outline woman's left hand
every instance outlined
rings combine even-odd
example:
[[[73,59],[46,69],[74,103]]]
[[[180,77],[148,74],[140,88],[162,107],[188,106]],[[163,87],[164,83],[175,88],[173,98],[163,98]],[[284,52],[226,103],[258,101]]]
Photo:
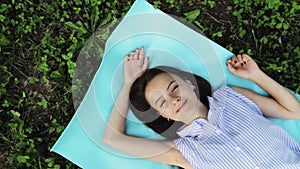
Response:
[[[229,71],[235,75],[239,77],[240,77],[253,80],[261,71],[257,64],[256,63],[251,57],[246,54],[241,54],[243,55],[238,54],[240,55],[234,56],[227,61],[226,63]]]

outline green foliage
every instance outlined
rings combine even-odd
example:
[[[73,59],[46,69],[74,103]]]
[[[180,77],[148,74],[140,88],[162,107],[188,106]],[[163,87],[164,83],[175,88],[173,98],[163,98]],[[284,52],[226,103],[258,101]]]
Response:
[[[299,29],[300,25],[298,17],[300,12],[300,6],[296,1],[284,2],[280,0],[265,0],[261,1],[257,0],[253,1],[241,0],[234,0],[233,8],[235,9],[232,14],[237,18],[237,23],[236,27],[239,29],[234,28],[230,31],[235,32],[235,34],[239,36],[232,36],[233,41],[237,39],[243,42],[244,45],[238,45],[243,48],[248,47],[253,51],[256,56],[258,61],[262,66],[264,71],[286,86],[294,90],[299,91],[299,66],[300,56],[296,49],[299,45],[299,34]]]
[[[196,19],[200,14],[200,10],[198,9],[191,11],[183,14],[185,15],[187,21],[192,22],[196,20]]]
[[[47,168],[51,169],[68,168],[76,168],[76,166],[59,156],[49,151],[69,121],[74,112],[72,100],[72,79],[74,75],[76,61],[79,51],[87,41],[90,36],[99,28],[116,19],[125,15],[132,3],[128,1],[120,3],[119,1],[115,0],[108,1],[104,0],[87,0],[81,1],[77,0],[67,1],[36,1],[4,0],[0,6],[0,74],[1,78],[0,83],[0,120],[1,130],[0,134],[1,154],[0,159],[3,163],[0,164],[0,168]]]
[[[56,169],[65,168],[69,169],[77,167],[57,154],[48,152],[69,121],[74,112],[72,94],[81,84],[80,79],[72,87],[72,81],[76,66],[76,61],[80,51],[85,43],[90,47],[80,53],[89,58],[92,52],[103,54],[102,43],[94,38],[89,39],[90,35],[101,36],[101,40],[105,41],[111,32],[111,27],[101,34],[95,34],[98,29],[124,16],[134,1],[100,0],[70,0],[38,1],[2,0],[0,6],[0,108],[0,123],[1,127],[0,138],[1,161],[0,168],[29,168],[38,169],[43,168]],[[226,1],[204,0],[148,0],[155,6],[168,13],[185,19],[196,26],[211,39],[235,53],[248,53],[256,59],[264,71],[282,84],[296,92],[300,92],[299,79],[300,61],[299,32],[300,26],[299,17],[300,4],[295,0],[286,2],[279,0],[240,0]]]

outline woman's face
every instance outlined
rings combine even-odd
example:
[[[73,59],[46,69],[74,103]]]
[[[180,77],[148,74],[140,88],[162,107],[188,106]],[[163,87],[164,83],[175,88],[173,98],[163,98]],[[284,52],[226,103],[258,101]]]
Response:
[[[146,99],[151,106],[159,112],[159,114],[166,118],[168,118],[177,121],[181,121],[185,123],[191,122],[195,117],[199,108],[199,104],[200,102],[197,98],[190,81],[186,81],[178,76],[173,74],[161,73],[153,78],[147,85],[145,91],[145,95]]]

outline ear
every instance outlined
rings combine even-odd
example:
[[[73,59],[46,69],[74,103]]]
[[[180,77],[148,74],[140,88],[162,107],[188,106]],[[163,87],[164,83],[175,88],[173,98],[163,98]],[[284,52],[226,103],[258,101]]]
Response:
[[[160,115],[169,121],[170,121],[169,117],[168,119],[163,113],[161,114]]]
[[[160,113],[161,116],[165,118],[167,117],[162,113]]]
[[[156,113],[160,116],[164,117],[165,119],[165,115],[162,113],[158,111]]]
[[[191,81],[186,78],[184,81],[192,88],[193,91],[195,88],[195,86],[193,85]]]

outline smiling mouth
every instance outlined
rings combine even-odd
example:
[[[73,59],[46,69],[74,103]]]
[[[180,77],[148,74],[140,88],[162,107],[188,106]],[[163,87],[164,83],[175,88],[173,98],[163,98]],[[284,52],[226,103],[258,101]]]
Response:
[[[183,107],[187,102],[187,98],[180,106],[177,110],[176,113],[178,113]]]

